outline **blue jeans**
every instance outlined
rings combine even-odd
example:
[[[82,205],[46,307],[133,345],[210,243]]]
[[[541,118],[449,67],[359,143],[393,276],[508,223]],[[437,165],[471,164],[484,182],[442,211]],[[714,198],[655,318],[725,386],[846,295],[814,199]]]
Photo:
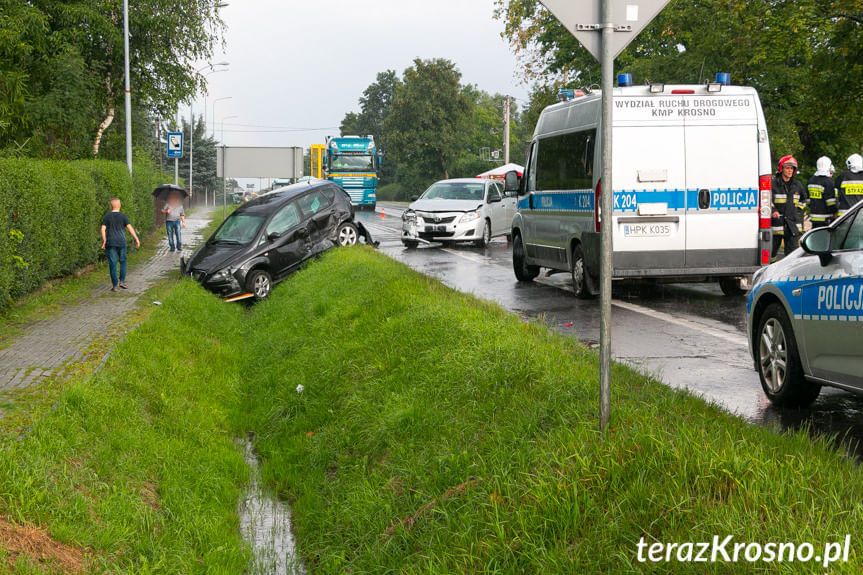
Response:
[[[127,267],[127,257],[126,259],[127,250],[126,246],[106,246],[105,250],[109,265],[109,268],[112,284],[115,288],[119,283],[125,282],[126,271]],[[119,274],[119,280],[118,282],[117,267],[118,261],[120,265]]]
[[[166,226],[170,250],[182,250],[181,228],[181,220],[176,220],[174,221],[166,221]],[[175,240],[175,234],[176,236],[176,243]]]

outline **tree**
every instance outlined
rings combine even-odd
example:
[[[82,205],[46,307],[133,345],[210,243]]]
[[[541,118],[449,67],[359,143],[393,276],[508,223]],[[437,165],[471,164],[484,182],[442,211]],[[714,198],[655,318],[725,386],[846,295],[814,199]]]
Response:
[[[859,0],[802,0],[795,2],[776,0],[673,0],[617,59],[616,71],[632,72],[636,78],[674,83],[700,83],[719,71],[730,72],[736,83],[751,85],[759,91],[767,119],[774,156],[795,153],[813,166],[815,158],[827,152],[842,157],[860,149],[863,119],[857,93],[863,82],[861,31],[863,24],[863,3]],[[554,81],[583,86],[595,83],[599,76],[596,62],[537,0],[498,0],[496,15],[505,21],[505,33],[524,64],[524,77],[553,85]]]
[[[122,0],[0,0],[0,115],[0,148],[27,148],[32,155],[67,157],[99,155],[103,138],[115,119],[123,101],[124,69]],[[162,116],[170,116],[180,102],[187,100],[205,85],[203,76],[195,71],[193,64],[210,57],[222,27],[216,0],[136,0],[130,7],[130,59],[134,107],[151,110]]]
[[[397,88],[391,111],[384,123],[388,153],[399,165],[398,178],[416,190],[437,179],[449,177],[465,139],[464,130],[470,110],[470,102],[461,90],[460,81],[461,75],[451,61],[440,59],[426,60],[416,59],[413,66],[405,70],[402,84]]]
[[[384,123],[391,111],[396,92],[402,82],[394,70],[388,70],[377,74],[376,81],[366,88],[359,100],[360,106],[360,113],[348,112],[342,122],[340,129],[341,135],[373,135],[379,150],[387,151],[388,146]],[[388,183],[393,180],[397,171],[397,164],[393,158],[388,155],[382,163],[381,175],[381,183]]]
[[[218,151],[215,140],[207,135],[207,130],[202,117],[198,116],[194,121],[193,165],[194,175],[192,182],[194,188],[193,192],[199,194],[216,189],[222,190],[222,180],[216,174],[217,155]],[[183,138],[183,157],[179,162],[178,170],[180,178],[189,184],[190,145],[190,125],[184,118],[182,128],[182,132],[188,136]]]

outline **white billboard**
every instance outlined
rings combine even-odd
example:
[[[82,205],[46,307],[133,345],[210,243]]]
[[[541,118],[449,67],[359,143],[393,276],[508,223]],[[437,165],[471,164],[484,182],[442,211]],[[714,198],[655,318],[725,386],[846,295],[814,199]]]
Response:
[[[217,176],[231,178],[299,178],[303,176],[304,166],[304,156],[302,147],[218,147],[217,152]]]

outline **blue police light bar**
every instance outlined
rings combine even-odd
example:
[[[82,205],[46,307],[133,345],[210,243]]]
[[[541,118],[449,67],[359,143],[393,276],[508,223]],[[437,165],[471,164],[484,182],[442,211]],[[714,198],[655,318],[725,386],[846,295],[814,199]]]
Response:
[[[730,73],[717,73],[715,82],[725,86],[730,86]]]
[[[633,84],[632,75],[629,73],[621,73],[623,74],[618,74],[617,79],[619,87],[631,87]]]
[[[558,100],[562,102],[574,99],[575,95],[575,91],[572,89],[561,89],[558,93]]]

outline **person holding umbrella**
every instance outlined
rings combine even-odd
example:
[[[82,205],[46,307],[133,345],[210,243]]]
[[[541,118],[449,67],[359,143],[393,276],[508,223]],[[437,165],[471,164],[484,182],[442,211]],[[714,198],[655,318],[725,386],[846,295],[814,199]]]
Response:
[[[169,247],[171,252],[182,250],[182,241],[181,228],[185,228],[185,216],[183,200],[187,195],[186,191],[181,187],[168,184],[157,187],[152,194],[159,200],[167,200],[161,212],[166,215],[166,229],[168,237]]]

